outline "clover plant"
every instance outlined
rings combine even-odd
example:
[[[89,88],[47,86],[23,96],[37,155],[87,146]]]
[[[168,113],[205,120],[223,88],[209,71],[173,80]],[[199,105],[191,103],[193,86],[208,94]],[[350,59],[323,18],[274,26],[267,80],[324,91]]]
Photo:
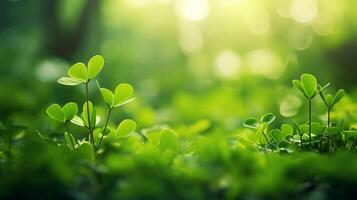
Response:
[[[336,103],[337,103],[342,99],[345,94],[345,91],[342,89],[339,89],[335,95],[330,94],[326,94],[322,91],[319,92],[320,96],[322,99],[327,109],[327,126],[330,127],[331,123],[331,111]],[[320,86],[319,87],[320,89]]]
[[[257,133],[262,135],[265,139],[268,145],[269,144],[272,148],[273,146],[270,142],[267,135],[268,131],[268,125],[272,124],[272,122],[276,119],[275,115],[271,113],[268,113],[261,117],[260,121],[259,122],[256,118],[252,118],[246,119],[243,123],[243,124],[245,127],[253,129],[257,131]]]
[[[309,139],[310,144],[312,141],[311,133],[312,113],[312,100],[322,91],[330,85],[330,83],[329,83],[319,89],[316,77],[310,74],[302,74],[300,80],[294,80],[292,81],[295,88],[299,90],[305,97],[308,101],[308,117],[309,133],[308,131]]]
[[[299,124],[294,121],[294,126],[287,124],[283,124],[278,128],[274,128],[268,131],[268,125],[274,121],[275,117],[273,114],[269,113],[263,116],[260,121],[254,118],[250,118],[244,121],[243,126],[254,129],[265,138],[268,145],[274,148],[273,151],[286,152],[290,153],[299,148],[302,151],[307,150],[319,152],[333,152],[339,149],[355,151],[357,144],[357,129],[344,130],[344,119],[337,127],[331,127],[331,112],[334,106],[342,99],[345,94],[343,89],[338,90],[335,95],[329,94],[325,94],[323,91],[331,84],[329,83],[322,87],[317,82],[316,77],[310,74],[302,74],[300,80],[293,80],[293,85],[304,95],[308,102],[308,124]],[[325,126],[321,123],[316,121],[312,122],[312,100],[319,95],[327,108],[327,126]]]
[[[65,104],[62,108],[59,104],[54,104],[48,107],[46,111],[51,118],[59,122],[64,124],[65,130],[64,137],[67,145],[74,149],[79,145],[83,144],[83,142],[78,142],[70,132],[68,127],[68,123],[72,123],[79,126],[84,127],[88,130],[88,141],[92,146],[95,151],[99,151],[103,139],[107,132],[111,113],[113,109],[117,108],[133,101],[133,87],[127,83],[122,83],[117,86],[113,92],[105,88],[101,88],[97,82],[98,87],[104,101],[108,108],[108,112],[104,127],[98,127],[99,120],[96,114],[96,108],[90,100],[88,87],[90,82],[100,73],[104,66],[104,58],[99,55],[94,55],[89,61],[87,65],[80,62],[73,65],[68,71],[68,77],[63,77],[56,81],[60,84],[70,86],[84,85],[85,93],[85,103],[84,101],[82,112],[80,116],[77,115],[78,111],[78,107],[76,103],[72,102]],[[136,130],[136,123],[132,120],[127,119],[121,122],[114,134],[124,135],[128,135]],[[95,133],[99,136],[98,141],[95,140]]]

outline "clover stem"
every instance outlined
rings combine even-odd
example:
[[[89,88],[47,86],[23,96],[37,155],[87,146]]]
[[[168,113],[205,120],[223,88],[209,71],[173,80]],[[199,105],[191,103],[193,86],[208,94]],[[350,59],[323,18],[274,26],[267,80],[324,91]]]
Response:
[[[106,133],[106,131],[108,124],[110,118],[111,112],[113,108],[112,108],[108,106],[109,109],[106,121],[105,126],[102,133],[100,140],[97,146],[96,151],[98,151],[100,147],[102,141],[105,133]]]
[[[264,137],[265,138],[267,143],[272,146],[269,141],[265,133],[264,132],[263,130],[262,133]]]
[[[308,121],[309,125],[309,140],[311,146],[312,144],[311,145],[312,140],[311,136],[312,130],[312,125],[311,127],[312,121],[312,100],[313,99],[309,98],[309,112],[308,110],[309,114],[309,123]]]
[[[70,134],[69,131],[68,126],[66,121],[64,124],[66,131],[68,134],[68,135]],[[75,148],[75,144],[73,142],[71,137],[69,136],[70,138],[70,140],[72,145],[73,151]]]
[[[328,128],[330,128],[331,120],[331,109],[329,106],[328,111]]]
[[[67,123],[68,122],[64,122],[64,125],[67,133],[69,133],[69,131]]]
[[[300,140],[301,152],[303,149],[303,142],[302,135],[300,135]]]
[[[87,104],[87,117],[88,121],[89,135],[89,140],[90,142],[93,146],[94,148],[94,138],[92,130],[91,122],[90,117],[89,102],[89,98],[88,85],[89,81],[85,83],[86,100]]]

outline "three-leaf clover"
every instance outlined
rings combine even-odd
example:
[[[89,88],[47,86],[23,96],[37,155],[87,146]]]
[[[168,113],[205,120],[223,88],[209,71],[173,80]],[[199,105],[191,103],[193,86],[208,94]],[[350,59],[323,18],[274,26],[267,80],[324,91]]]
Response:
[[[334,105],[340,101],[343,97],[345,95],[345,91],[343,89],[339,89],[341,90],[338,90],[336,94],[334,96],[331,94],[324,94],[322,91],[319,93],[321,97],[327,108],[332,109]]]
[[[302,74],[300,80],[294,80],[292,81],[294,86],[302,93],[303,93],[306,98],[308,99],[312,99],[320,92],[327,88],[330,84],[331,83],[329,83],[322,87],[318,88],[318,85],[316,77],[310,74]]]
[[[126,83],[122,83],[118,85],[117,86],[114,92],[114,93],[108,89],[104,88],[101,88],[97,82],[98,87],[105,102],[110,109],[116,108],[123,105],[128,103],[134,100],[135,98],[131,97],[133,96],[133,88],[130,84]]]
[[[46,113],[53,119],[60,122],[65,123],[71,121],[76,115],[78,111],[78,107],[76,103],[71,102],[64,105],[63,108],[58,104],[54,104],[50,106],[46,109]]]
[[[328,120],[327,118],[328,127],[330,127],[331,121],[331,111],[335,104],[339,102],[343,97],[345,95],[345,91],[342,89],[341,89],[337,91],[337,92],[334,96],[331,94],[327,94],[327,95],[322,92],[324,91],[320,91],[319,93],[324,103],[327,108],[328,112],[327,116]]]
[[[80,62],[73,65],[68,71],[68,77],[64,77],[60,78],[57,82],[63,85],[75,86],[76,85],[83,84],[87,84],[90,80],[94,78],[99,74],[102,69],[104,65],[104,59],[103,57],[99,55],[94,55],[89,61],[87,66],[83,63]]]
[[[264,123],[268,125],[272,123],[276,118],[274,114],[270,113],[268,113],[261,117],[260,121],[259,121],[255,118],[249,118],[244,121],[243,125],[248,128],[257,129]]]
[[[312,115],[312,99],[322,91],[327,88],[330,84],[331,83],[329,83],[324,86],[320,88],[318,88],[318,83],[316,77],[310,74],[302,74],[300,80],[293,80],[292,82],[295,88],[297,88],[300,92],[304,94],[304,95],[308,101],[308,106],[309,104],[308,111],[308,116],[309,132],[309,136],[310,144],[312,141],[311,131]]]
[[[245,127],[257,130],[257,133],[263,135],[267,143],[271,145],[266,133],[268,131],[266,130],[268,126],[269,125],[276,119],[275,115],[271,113],[268,113],[261,117],[260,121],[259,121],[255,118],[250,118],[244,121],[243,126],[245,126]]]

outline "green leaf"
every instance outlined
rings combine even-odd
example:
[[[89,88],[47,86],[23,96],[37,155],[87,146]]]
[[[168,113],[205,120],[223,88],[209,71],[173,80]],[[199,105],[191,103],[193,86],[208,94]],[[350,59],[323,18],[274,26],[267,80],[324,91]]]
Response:
[[[125,83],[121,83],[123,84],[120,84],[116,87],[114,95],[114,106],[112,107],[118,107],[132,101],[134,99],[132,98],[133,92],[133,87],[129,84]]]
[[[161,134],[160,141],[160,147],[163,151],[170,150],[174,153],[178,153],[179,149],[179,144],[177,136],[171,131],[167,130],[163,130]]]
[[[73,116],[75,117],[71,120],[71,124],[72,123],[79,126],[84,127],[85,127],[84,121],[78,116]]]
[[[279,143],[285,139],[285,134],[284,134],[278,129],[271,129],[273,130],[269,131],[268,136],[271,140],[272,139],[278,143]]]
[[[100,91],[103,98],[106,104],[111,108],[113,107],[114,101],[114,94],[109,90],[105,88],[100,88]]]
[[[324,101],[327,107],[330,107],[328,108],[332,107],[334,98],[331,94],[327,94],[325,97],[325,101]]]
[[[340,134],[340,130],[338,128],[334,127],[330,127],[326,129],[326,133],[329,135],[335,136]]]
[[[71,134],[67,132],[66,133],[65,131],[64,136],[66,143],[67,146],[74,149],[76,145],[76,141],[72,134]]]
[[[301,81],[297,80],[293,80],[292,82],[295,88],[299,90],[301,92],[306,96],[301,84]]]
[[[76,115],[78,111],[78,107],[76,103],[71,102],[64,105],[63,109],[63,113],[65,121],[71,121]]]
[[[311,125],[312,133],[316,134],[317,135],[322,134],[324,132],[325,128],[326,127],[321,124],[322,123],[316,122],[312,122]]]
[[[329,84],[331,83],[328,83],[322,87],[319,85],[318,84],[318,89],[317,93],[314,94],[317,95],[319,93],[323,92],[323,90],[324,90],[331,85]]]
[[[261,122],[264,122],[268,124],[268,125],[272,123],[276,118],[274,114],[270,113],[269,113],[265,115],[261,118]]]
[[[337,103],[342,99],[345,94],[345,91],[342,89],[338,90],[338,91],[335,96],[333,101],[333,105]]]
[[[68,74],[71,78],[76,79],[82,82],[82,83],[86,83],[88,80],[88,73],[85,64],[81,63],[76,63],[68,70]]]
[[[248,128],[257,129],[259,125],[258,121],[256,120],[258,119],[252,118],[248,118],[250,119],[246,119],[243,123],[243,127],[244,126]]]
[[[116,131],[116,136],[121,137],[126,137],[133,132],[134,132],[137,126],[136,122],[132,120],[128,119],[124,120],[119,124],[119,125]]]
[[[89,60],[88,67],[88,78],[91,79],[92,79],[98,75],[102,69],[104,65],[104,59],[103,57],[99,55],[95,55]]]
[[[301,77],[301,85],[305,93],[308,98],[312,98],[315,94],[317,90],[317,81],[316,77],[310,74],[303,74]]]
[[[96,124],[96,111],[93,106],[92,102],[89,101],[89,105],[88,103],[89,109],[90,125],[91,126],[90,128],[94,129],[94,128]],[[83,120],[85,126],[88,127],[89,127],[88,112],[87,106],[87,102],[85,102],[83,106],[83,111],[81,116]]]
[[[58,78],[57,83],[64,85],[73,86],[74,86],[84,83],[80,81],[79,80],[68,77],[63,77],[59,79]]]
[[[294,134],[294,130],[293,126],[292,126],[288,124],[282,124],[281,126],[281,130],[286,136],[288,135],[292,135]]]
[[[65,122],[64,114],[63,114],[61,106],[57,104],[54,104],[50,106],[46,109],[46,112],[51,118],[60,122]]]

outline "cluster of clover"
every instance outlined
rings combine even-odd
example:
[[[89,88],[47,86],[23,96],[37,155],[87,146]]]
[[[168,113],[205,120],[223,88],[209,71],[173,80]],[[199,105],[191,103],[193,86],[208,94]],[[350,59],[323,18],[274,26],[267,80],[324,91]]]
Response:
[[[95,55],[88,62],[87,66],[83,63],[77,63],[70,67],[68,71],[68,77],[61,77],[57,82],[62,85],[71,86],[84,85],[85,93],[85,103],[84,101],[82,112],[80,116],[77,115],[78,111],[78,107],[76,103],[72,102],[67,103],[62,107],[58,104],[53,104],[47,108],[46,113],[53,119],[61,123],[63,123],[65,130],[64,136],[66,145],[74,150],[83,144],[87,144],[90,143],[95,151],[98,151],[101,147],[102,142],[104,137],[109,138],[119,138],[126,137],[135,130],[137,125],[134,121],[129,119],[123,120],[115,130],[109,130],[108,123],[113,110],[134,100],[133,95],[133,87],[127,83],[118,84],[114,92],[113,92],[108,89],[100,87],[98,82],[96,82],[105,103],[107,105],[108,111],[107,117],[103,126],[99,126],[99,118],[96,114],[96,109],[90,100],[88,86],[96,76],[97,77],[103,68],[104,64],[104,58],[99,55]],[[85,137],[79,140],[75,138],[69,130],[68,123],[72,123],[86,129],[88,133],[88,137]]]
[[[323,86],[319,85],[315,76],[308,74],[302,74],[301,79],[292,81],[295,88],[303,94],[308,104],[308,116],[307,123],[298,125],[295,121],[293,125],[287,124],[282,124],[280,129],[275,129],[269,130],[269,125],[277,118],[271,113],[264,115],[259,121],[254,118],[250,118],[244,121],[243,125],[248,128],[255,129],[259,135],[264,137],[264,141],[260,140],[259,147],[264,150],[291,152],[298,148],[302,150],[311,150],[321,152],[325,152],[334,151],[340,149],[347,149],[355,152],[357,140],[357,130],[343,130],[343,121],[339,126],[331,127],[331,112],[333,108],[342,98],[346,94],[343,89],[338,90],[335,95],[329,94],[325,94],[324,90],[331,84],[329,83]],[[322,125],[321,123],[312,121],[312,100],[319,95],[326,106],[327,112],[327,125]]]

